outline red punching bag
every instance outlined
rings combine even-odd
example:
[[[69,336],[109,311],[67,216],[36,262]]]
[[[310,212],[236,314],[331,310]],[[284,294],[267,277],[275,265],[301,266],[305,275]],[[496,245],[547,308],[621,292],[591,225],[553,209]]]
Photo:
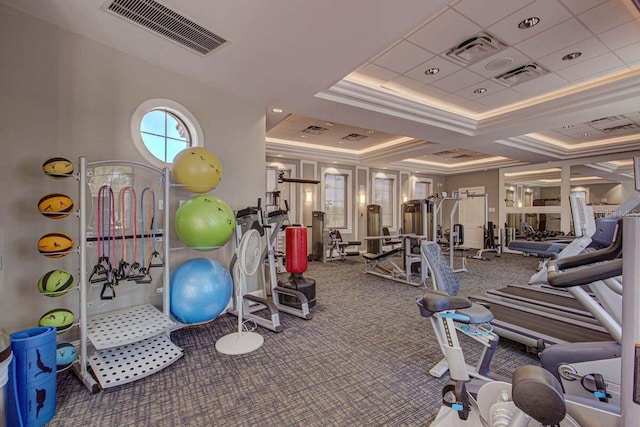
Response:
[[[304,273],[307,269],[307,228],[303,226],[289,226],[285,228],[286,236],[286,270],[293,274],[299,274]]]

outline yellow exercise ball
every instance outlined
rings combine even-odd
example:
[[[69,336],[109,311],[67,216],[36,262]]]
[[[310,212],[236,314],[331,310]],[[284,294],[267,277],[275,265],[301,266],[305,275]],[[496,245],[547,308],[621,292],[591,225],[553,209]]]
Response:
[[[205,193],[213,189],[218,185],[222,178],[223,172],[222,164],[216,155],[210,151],[202,147],[190,147],[179,152],[174,159],[172,170],[175,182],[184,186],[185,190],[194,193]]]

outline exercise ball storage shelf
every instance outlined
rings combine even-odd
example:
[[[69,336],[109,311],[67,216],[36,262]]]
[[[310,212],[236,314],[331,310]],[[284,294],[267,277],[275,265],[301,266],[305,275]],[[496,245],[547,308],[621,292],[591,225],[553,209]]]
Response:
[[[169,170],[129,161],[107,161],[89,162],[83,157],[79,157],[79,254],[80,260],[79,295],[79,363],[74,366],[74,371],[86,387],[92,392],[129,383],[160,371],[183,356],[183,350],[171,341],[170,333],[181,326],[170,317],[169,270],[170,255],[169,236],[169,193],[170,185]]]

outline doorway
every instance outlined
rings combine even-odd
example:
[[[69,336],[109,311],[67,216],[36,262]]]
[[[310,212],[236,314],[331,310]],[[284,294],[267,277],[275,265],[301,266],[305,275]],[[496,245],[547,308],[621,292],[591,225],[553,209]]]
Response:
[[[485,197],[474,197],[461,200],[459,204],[458,218],[459,222],[464,228],[464,246],[468,248],[473,248],[480,249],[484,248],[484,236],[486,220],[485,215]],[[485,186],[469,187],[459,189],[459,194],[462,195],[466,193],[471,194],[485,194]]]

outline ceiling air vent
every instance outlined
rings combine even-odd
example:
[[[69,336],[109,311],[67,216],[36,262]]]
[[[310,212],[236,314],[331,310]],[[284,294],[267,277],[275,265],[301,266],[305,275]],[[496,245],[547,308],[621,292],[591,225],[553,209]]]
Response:
[[[204,56],[220,46],[228,42],[226,39],[199,25],[187,18],[153,0],[114,0],[106,5],[106,10],[118,16],[166,38]]]
[[[456,151],[452,151],[446,150],[448,151],[444,151],[433,153],[433,155],[438,156],[448,157],[456,153],[454,152]]]
[[[527,64],[506,72],[493,78],[497,81],[497,82],[509,87],[534,79],[543,75],[547,74],[547,71],[536,63],[529,63]]]
[[[319,126],[309,126],[300,132],[312,135],[320,135],[330,130],[329,129]]]
[[[630,124],[620,125],[602,129],[603,132],[610,133],[622,133],[633,132],[639,129],[640,129],[640,125],[636,123],[628,123]]]
[[[611,116],[602,118],[595,119],[587,122],[587,123],[592,124],[596,124],[614,121],[622,120],[626,118],[624,115],[619,115],[615,116]]]
[[[459,155],[453,156],[454,159],[460,159],[470,158],[474,157],[468,154],[461,154]]]
[[[495,37],[485,32],[481,32],[462,42],[449,50],[446,54],[447,57],[461,66],[467,66],[477,62],[506,48],[506,45]]]
[[[346,141],[354,142],[363,140],[364,139],[368,138],[368,136],[355,133],[351,133],[353,134],[346,135],[345,137],[341,138],[341,140]]]

